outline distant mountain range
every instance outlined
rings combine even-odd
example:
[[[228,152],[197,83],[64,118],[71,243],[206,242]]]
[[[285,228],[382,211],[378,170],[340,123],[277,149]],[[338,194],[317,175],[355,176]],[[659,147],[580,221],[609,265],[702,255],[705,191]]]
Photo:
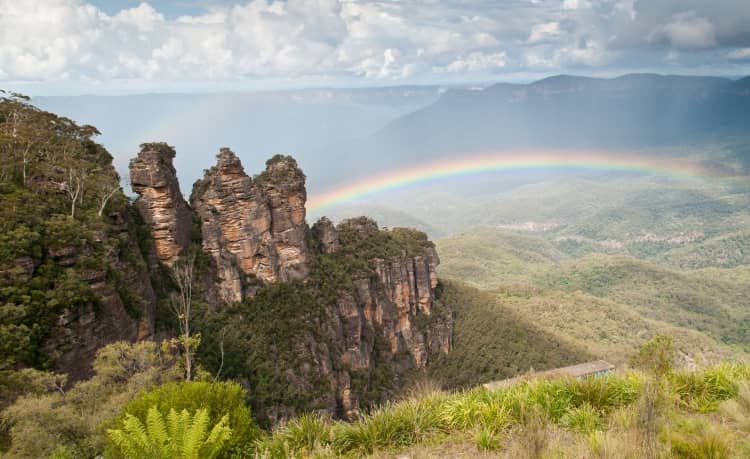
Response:
[[[161,138],[177,148],[176,160],[182,183],[192,183],[210,163],[219,147],[230,146],[249,167],[262,168],[262,159],[275,153],[292,153],[313,179],[309,184],[312,193],[336,183],[446,156],[513,148],[580,148],[627,149],[680,144],[747,135],[750,131],[750,77],[737,80],[713,77],[663,76],[651,74],[632,74],[610,79],[560,75],[527,84],[500,83],[481,89],[447,89],[434,86],[349,89],[331,89],[221,94],[160,94],[129,96],[95,96],[35,98],[33,103],[102,129],[102,141],[115,156],[115,164],[122,172],[139,143]],[[750,167],[750,148],[741,140],[745,161]]]
[[[32,98],[35,105],[71,118],[78,122],[97,126],[103,135],[98,139],[113,154],[115,165],[122,175],[127,171],[127,162],[138,150],[141,143],[163,140],[176,148],[175,164],[180,173],[180,182],[189,185],[202,176],[202,171],[215,163],[215,156],[221,147],[230,147],[240,155],[244,164],[249,168],[262,169],[265,159],[278,153],[293,154],[312,176],[319,171],[324,172],[333,167],[327,160],[332,156],[328,153],[339,144],[365,138],[400,116],[412,112],[437,100],[442,89],[436,86],[402,86],[398,87],[348,89],[316,89],[203,94],[155,94],[108,96],[97,95]],[[326,167],[315,167],[321,160]]]
[[[590,148],[624,149],[679,144],[732,135],[743,135],[750,132],[750,77],[737,80],[713,77],[665,76],[650,74],[631,74],[611,79],[603,79],[563,75],[551,77],[529,84],[500,83],[481,90],[452,89],[445,92],[434,104],[398,118],[361,143],[348,149],[352,171],[362,167],[362,157],[373,158],[378,163],[372,167],[385,168],[462,153],[521,147]]]

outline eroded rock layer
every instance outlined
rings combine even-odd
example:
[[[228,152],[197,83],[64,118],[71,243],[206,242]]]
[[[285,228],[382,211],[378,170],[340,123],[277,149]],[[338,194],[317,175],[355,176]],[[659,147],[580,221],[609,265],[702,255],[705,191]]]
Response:
[[[285,421],[299,410],[322,409],[334,415],[354,420],[362,407],[387,399],[390,390],[398,388],[407,373],[424,369],[434,356],[452,349],[453,309],[439,300],[436,269],[440,261],[433,245],[422,232],[409,229],[380,230],[373,220],[362,217],[335,224],[323,217],[310,228],[307,223],[305,177],[293,157],[276,155],[267,162],[265,171],[253,177],[246,173],[239,158],[228,148],[220,149],[216,162],[193,187],[189,208],[182,200],[171,163],[174,152],[170,149],[147,147],[131,165],[134,189],[139,193],[138,206],[151,228],[161,260],[169,264],[187,244],[191,208],[199,223],[203,250],[214,262],[208,272],[204,299],[238,328],[238,334],[229,345],[240,355],[250,354],[248,367],[229,368],[232,377],[246,381],[251,394],[275,393],[266,383],[273,380],[284,392],[257,401],[256,414],[270,425]]]
[[[343,221],[337,229],[326,219],[322,219],[312,227],[314,240],[322,253],[339,255],[342,264],[346,264],[346,257],[378,255],[366,260],[369,270],[355,274],[352,292],[342,291],[332,310],[335,314],[331,321],[332,346],[327,357],[314,357],[319,361],[332,358],[332,363],[319,368],[339,369],[323,376],[331,381],[337,395],[337,414],[352,420],[359,415],[363,388],[354,386],[352,382],[358,374],[371,374],[377,367],[384,368],[396,380],[388,382],[398,386],[398,378],[406,372],[424,368],[432,356],[451,351],[453,316],[451,309],[439,301],[436,291],[438,284],[436,269],[440,262],[433,245],[421,233],[410,230],[397,230],[418,241],[410,247],[397,247],[389,252],[381,247],[395,240],[386,230],[379,230],[374,221],[364,218]],[[349,241],[342,243],[338,236],[339,229],[348,234]],[[373,255],[362,248],[367,246],[379,247]]]
[[[286,157],[277,157],[270,161],[265,172],[255,179],[246,174],[239,159],[233,152],[224,147],[217,156],[217,165],[206,172],[204,178],[195,184],[190,202],[200,218],[204,250],[212,255],[216,264],[219,295],[225,302],[236,302],[253,293],[254,277],[266,283],[303,279],[307,274],[308,253],[306,243],[305,200],[304,176],[293,159]]]
[[[175,150],[162,142],[152,144],[144,144],[137,157],[130,162],[130,178],[133,191],[139,195],[135,204],[141,215],[152,231],[156,253],[159,259],[170,267],[174,263],[183,249],[187,248],[191,241],[192,213],[182,195],[172,161],[175,155]]]

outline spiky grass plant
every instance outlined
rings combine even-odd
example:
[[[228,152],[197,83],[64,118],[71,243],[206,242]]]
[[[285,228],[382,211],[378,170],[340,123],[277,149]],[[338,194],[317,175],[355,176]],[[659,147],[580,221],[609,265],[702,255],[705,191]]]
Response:
[[[561,424],[565,427],[580,433],[587,434],[602,429],[603,425],[600,413],[598,410],[588,403],[585,403],[579,407],[570,409],[561,419]]]
[[[478,450],[485,452],[489,452],[497,450],[502,446],[502,434],[490,427],[483,426],[479,428],[476,434],[475,443]]]
[[[670,446],[673,457],[684,459],[727,459],[731,457],[732,449],[731,445],[733,440],[728,432],[718,426],[699,419],[688,419],[680,421],[665,433],[665,439]]]
[[[741,421],[750,418],[750,389],[743,388],[743,384],[750,384],[750,365],[722,365],[697,372],[671,372],[667,375],[627,372],[583,379],[563,378],[530,380],[496,390],[478,388],[451,393],[427,389],[403,401],[387,404],[352,423],[332,422],[317,417],[304,417],[277,431],[258,448],[268,457],[300,457],[361,456],[383,451],[396,451],[416,445],[430,443],[455,435],[471,438],[478,449],[490,451],[499,441],[506,453],[522,457],[533,457],[546,451],[552,454],[552,442],[562,439],[563,448],[573,445],[593,457],[617,458],[689,456],[694,449],[707,455],[698,457],[722,457],[724,445],[742,448],[741,435],[718,428],[699,438],[694,447],[680,442],[692,434],[690,428],[676,422],[691,416],[705,416],[695,411],[713,411],[726,399],[735,399],[735,404],[725,403],[722,409],[740,413],[729,418],[733,429],[747,433]]]
[[[679,404],[687,408],[703,413],[715,411],[722,402],[736,396],[738,389],[736,381],[737,372],[730,366],[717,366],[701,372],[679,372],[670,374],[669,379],[671,390]]]

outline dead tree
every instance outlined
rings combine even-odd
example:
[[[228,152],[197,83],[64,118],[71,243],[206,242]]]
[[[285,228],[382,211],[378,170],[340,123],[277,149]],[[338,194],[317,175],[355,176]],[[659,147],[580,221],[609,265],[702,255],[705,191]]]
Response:
[[[192,311],[192,300],[194,275],[195,253],[191,251],[178,260],[172,267],[172,275],[178,289],[171,297],[171,307],[178,320],[180,332],[180,334],[173,342],[177,345],[182,348],[184,357],[186,381],[192,380],[193,360],[193,353],[200,343],[200,335],[191,335],[191,330],[190,326]]]

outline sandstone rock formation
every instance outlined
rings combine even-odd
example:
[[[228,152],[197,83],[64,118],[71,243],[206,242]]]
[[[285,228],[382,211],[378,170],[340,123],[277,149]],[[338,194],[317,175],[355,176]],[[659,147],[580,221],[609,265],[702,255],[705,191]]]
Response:
[[[379,366],[387,367],[396,378],[405,371],[424,368],[432,356],[451,351],[453,317],[451,309],[442,304],[436,296],[438,257],[433,246],[425,238],[425,244],[411,251],[400,250],[388,257],[375,257],[368,260],[372,268],[372,276],[362,272],[353,279],[354,288],[351,293],[342,292],[332,310],[334,316],[331,321],[332,346],[329,355],[314,357],[318,361],[333,360],[320,368],[341,368],[338,372],[322,375],[331,380],[336,392],[338,414],[349,419],[357,418],[360,410],[359,401],[362,391],[352,386],[352,373],[370,371]],[[331,254],[352,249],[341,244],[338,237],[339,230],[355,234],[365,242],[382,243],[386,232],[379,230],[374,221],[364,218],[343,221],[336,229],[328,219],[323,218],[314,225],[312,233],[321,253]],[[386,344],[378,350],[378,342]],[[366,252],[356,254],[367,257]]]
[[[334,224],[326,217],[322,217],[312,226],[312,233],[314,240],[318,241],[320,245],[320,249],[322,253],[335,253],[339,248],[339,241]]]
[[[397,387],[403,373],[424,368],[435,355],[452,350],[453,310],[438,299],[437,252],[424,233],[407,229],[380,230],[375,222],[362,216],[336,225],[324,217],[309,228],[305,219],[305,177],[292,157],[276,155],[267,162],[265,171],[252,178],[245,171],[239,158],[228,148],[220,149],[216,165],[205,172],[204,177],[193,185],[189,208],[182,200],[171,163],[174,150],[147,145],[131,166],[134,188],[140,195],[137,203],[147,223],[151,225],[160,258],[168,265],[188,243],[189,213],[192,207],[200,224],[203,250],[213,259],[205,300],[218,308],[227,303],[247,302],[236,310],[255,307],[276,308],[296,325],[292,330],[285,324],[283,344],[277,334],[255,343],[273,342],[255,359],[271,359],[266,364],[279,370],[261,381],[275,380],[295,394],[305,394],[307,409],[314,407],[348,419],[357,418],[363,405],[372,402],[390,388]],[[266,295],[259,304],[251,302],[268,284],[298,282],[291,287],[305,294],[290,301],[300,301],[302,322],[295,322],[295,303],[276,304]],[[255,407],[258,415],[274,425],[294,415],[299,403],[282,403],[277,400]],[[270,325],[252,324],[254,334],[260,336],[272,329]],[[253,321],[253,316],[240,312],[230,320]],[[241,340],[238,352],[248,351]]]
[[[217,165],[206,172],[205,177],[194,185],[191,203],[201,221],[203,247],[216,261],[219,296],[226,302],[236,302],[252,294],[253,276],[267,283],[300,279],[307,275],[308,250],[306,245],[305,200],[304,176],[292,158],[281,157],[269,162],[266,171],[254,180],[246,174],[239,159],[228,148],[223,148],[217,156]]]
[[[166,265],[171,266],[176,260],[182,250],[188,247],[191,241],[192,213],[182,195],[172,162],[175,155],[174,149],[163,143],[143,144],[138,156],[130,162],[130,177],[133,191],[139,195],[135,205],[147,224],[151,227],[157,256]]]

